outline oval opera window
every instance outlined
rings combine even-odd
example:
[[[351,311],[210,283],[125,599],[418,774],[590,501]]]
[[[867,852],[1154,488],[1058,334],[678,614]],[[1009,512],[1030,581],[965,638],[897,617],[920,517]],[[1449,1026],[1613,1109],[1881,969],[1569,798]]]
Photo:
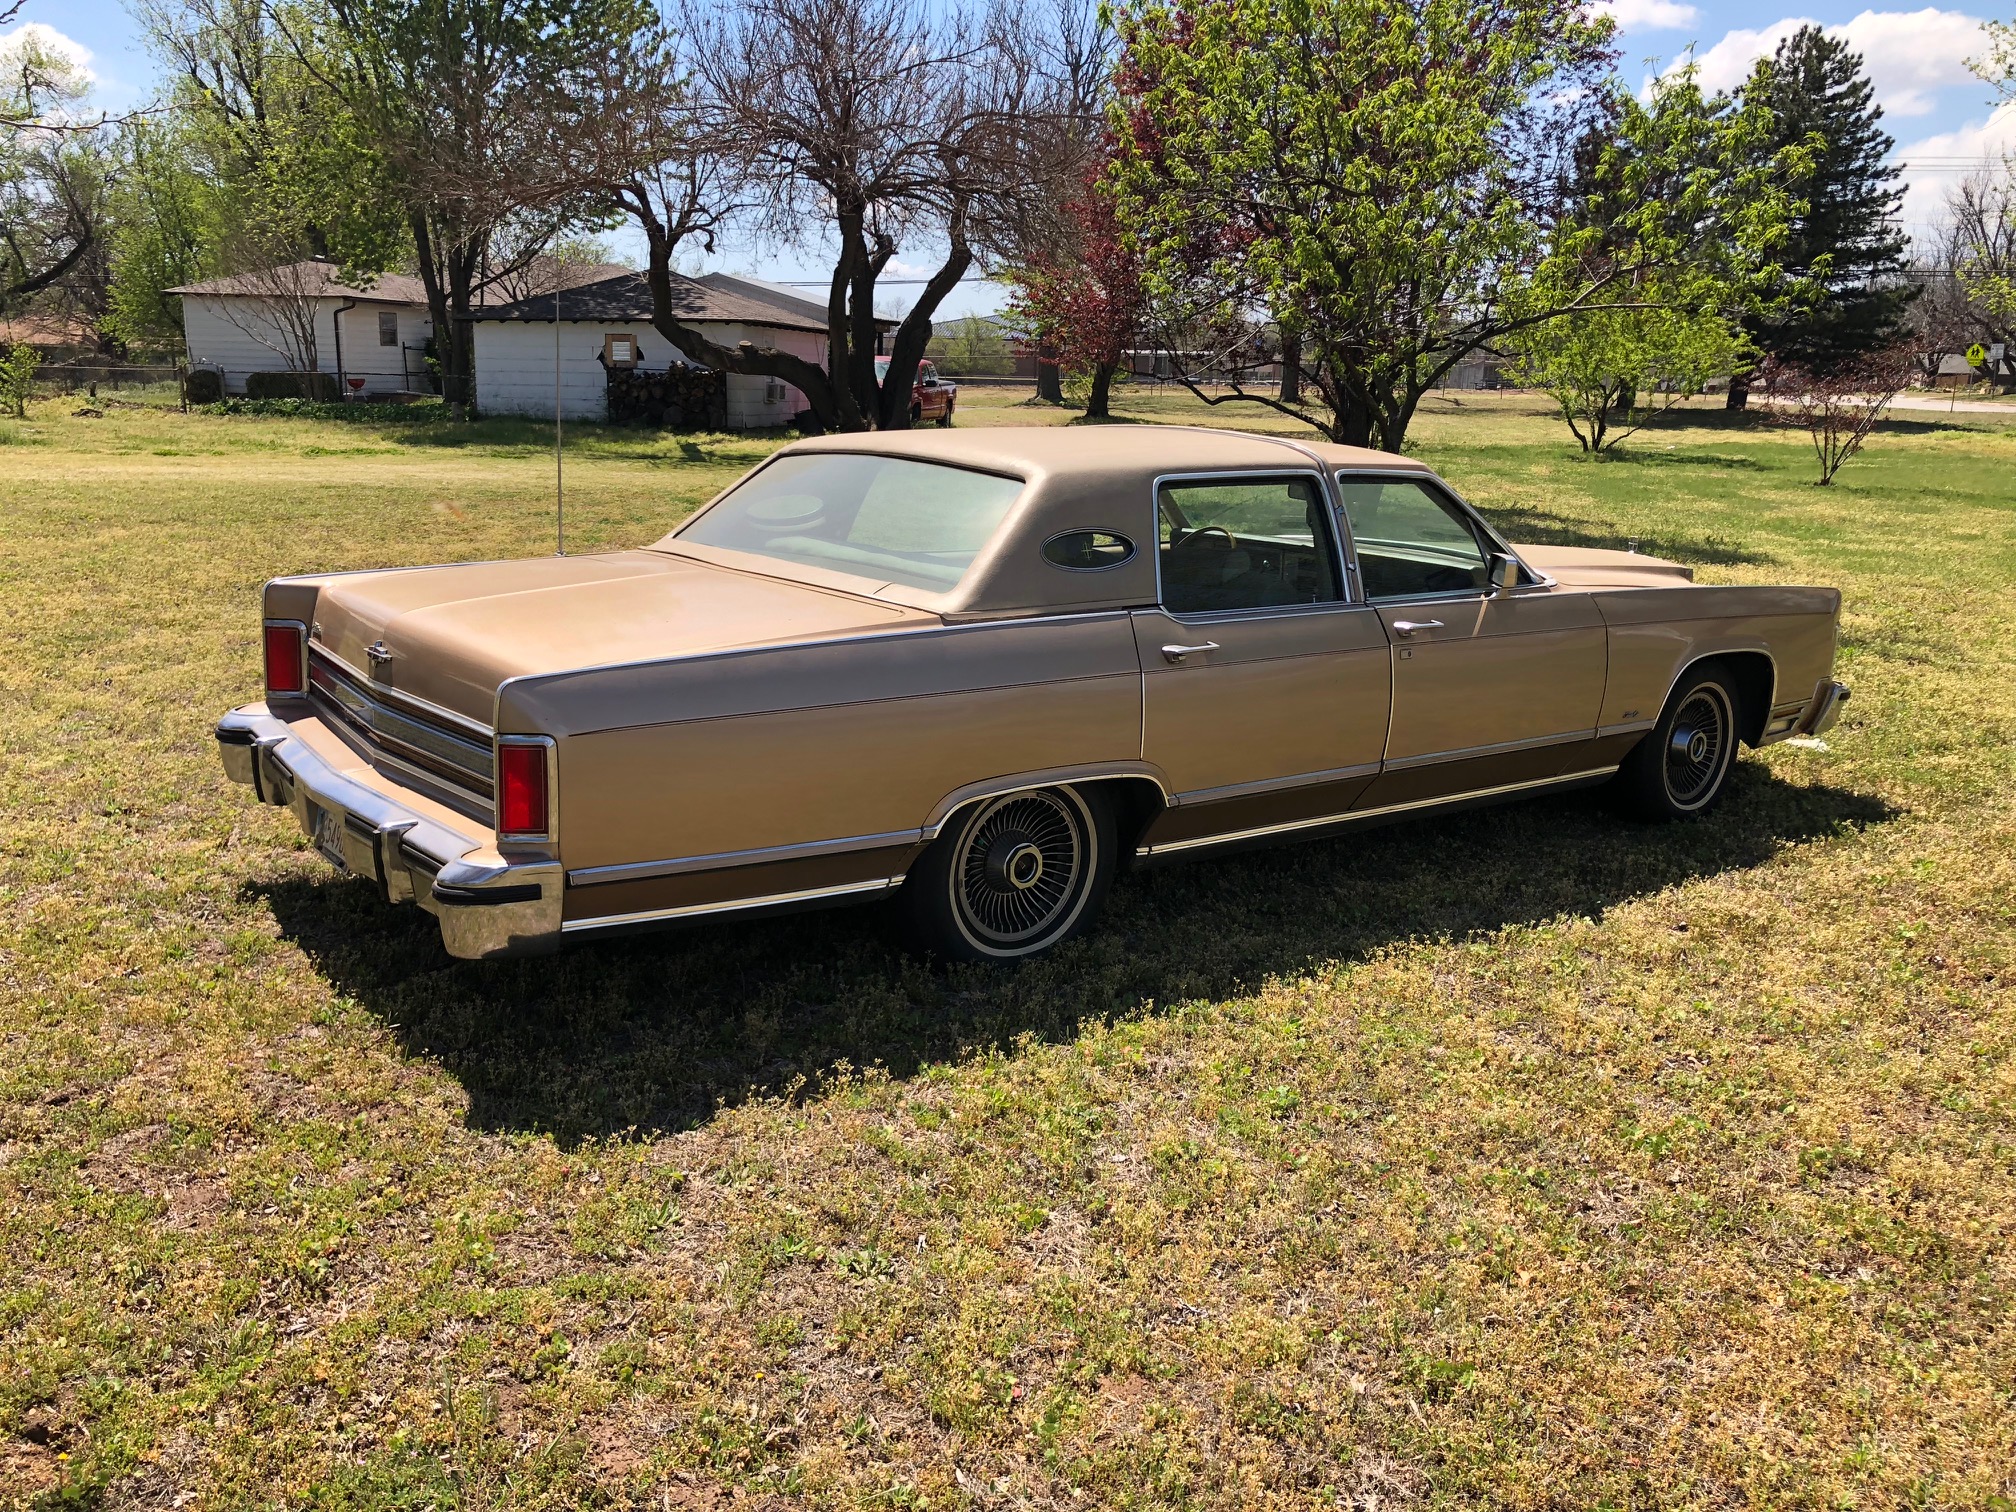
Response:
[[[1118,567],[1131,559],[1135,550],[1133,542],[1126,537],[1111,531],[1086,530],[1066,532],[1052,537],[1043,544],[1042,553],[1045,560],[1054,566],[1073,571],[1096,571]]]
[[[606,333],[605,338],[604,359],[606,366],[630,368],[638,365],[639,353],[636,339],[628,333]]]

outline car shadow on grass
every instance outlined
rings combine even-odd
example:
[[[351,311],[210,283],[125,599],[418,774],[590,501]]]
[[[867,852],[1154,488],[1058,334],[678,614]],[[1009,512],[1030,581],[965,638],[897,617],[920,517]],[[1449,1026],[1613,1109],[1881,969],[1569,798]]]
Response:
[[[470,1124],[491,1131],[538,1131],[564,1144],[628,1132],[643,1138],[701,1126],[719,1109],[877,1065],[894,1076],[1026,1039],[1066,1041],[1087,1022],[1227,996],[1415,938],[1460,938],[1565,916],[1597,915],[1686,881],[1755,866],[1786,848],[1888,821],[1896,812],[1880,800],[1835,787],[1782,783],[1756,762],[1741,763],[1726,804],[1704,822],[1645,827],[1617,819],[1595,795],[1573,795],[1132,874],[1119,879],[1100,927],[1051,958],[1018,967],[934,967],[901,953],[873,907],[576,944],[557,957],[520,962],[457,963],[442,954],[433,920],[416,909],[386,907],[367,883],[334,878],[248,885],[333,986],[388,1024],[408,1052],[434,1060],[468,1090]]]

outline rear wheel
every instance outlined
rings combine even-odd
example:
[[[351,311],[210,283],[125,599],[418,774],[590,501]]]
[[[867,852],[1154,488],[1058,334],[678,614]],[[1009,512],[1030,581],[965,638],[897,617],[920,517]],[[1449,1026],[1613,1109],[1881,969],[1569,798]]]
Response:
[[[953,423],[954,406],[949,402],[945,409],[936,422],[940,428],[949,428]]]
[[[1681,818],[1706,813],[1722,798],[1737,753],[1739,693],[1727,672],[1707,666],[1684,675],[1655,726],[1626,759],[1617,776],[1617,791],[1629,810],[1647,819]]]
[[[979,801],[956,813],[910,873],[898,901],[912,940],[925,950],[950,959],[1010,961],[1042,955],[1086,929],[1102,905],[1115,865],[1115,825],[1110,807],[1101,794],[1066,786],[1028,790]]]

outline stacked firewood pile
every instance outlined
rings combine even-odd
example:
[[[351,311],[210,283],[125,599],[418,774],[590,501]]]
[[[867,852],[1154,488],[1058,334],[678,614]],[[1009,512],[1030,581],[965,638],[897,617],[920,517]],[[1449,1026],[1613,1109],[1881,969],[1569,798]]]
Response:
[[[607,402],[609,423],[673,430],[721,430],[726,426],[726,373],[698,367],[674,366],[658,372],[637,368],[610,368],[607,372]]]

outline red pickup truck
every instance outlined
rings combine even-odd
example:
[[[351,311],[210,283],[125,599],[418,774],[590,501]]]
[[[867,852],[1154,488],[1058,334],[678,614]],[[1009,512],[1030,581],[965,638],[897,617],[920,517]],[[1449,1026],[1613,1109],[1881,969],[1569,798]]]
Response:
[[[930,419],[943,428],[952,425],[957,393],[956,384],[939,376],[933,361],[921,361],[913,384],[910,416],[913,426]],[[890,361],[888,357],[877,357],[876,362],[877,383],[886,382]]]

